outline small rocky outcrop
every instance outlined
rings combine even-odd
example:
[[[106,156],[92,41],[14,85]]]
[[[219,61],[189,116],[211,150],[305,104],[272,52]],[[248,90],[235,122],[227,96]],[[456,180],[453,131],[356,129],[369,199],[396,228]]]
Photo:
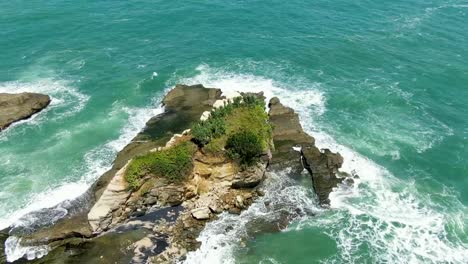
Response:
[[[319,199],[320,203],[325,204],[329,204],[329,195],[336,186],[343,181],[343,178],[337,178],[338,169],[343,165],[343,157],[338,153],[334,153],[327,149],[321,151],[317,148],[312,146],[306,146],[301,149],[304,165],[311,176],[314,190]]]
[[[273,139],[275,148],[272,154],[271,164],[273,168],[278,168],[291,167],[295,173],[302,171],[303,167],[301,163],[301,153],[293,148],[303,146],[313,146],[315,141],[314,138],[304,132],[300,122],[298,114],[291,108],[283,105],[276,96],[269,101],[269,119],[273,126]]]
[[[334,153],[327,149],[322,151],[315,146],[315,139],[303,131],[298,115],[294,110],[282,104],[278,98],[275,97],[270,100],[269,105],[270,108],[269,113],[270,120],[273,126],[273,138],[275,149],[273,152],[272,164],[272,168],[281,168],[288,167],[292,168],[293,173],[297,173],[301,171],[305,168],[310,173],[314,190],[318,197],[320,204],[325,206],[329,204],[329,195],[337,185],[343,181],[343,178],[337,177],[338,169],[343,165],[343,157],[338,153]]]
[[[208,119],[213,108],[224,106],[231,99],[222,97],[219,89],[206,88],[201,85],[188,86],[178,85],[166,95],[163,101],[165,112],[150,119],[143,130],[117,155],[112,168],[101,177],[77,202],[78,210],[62,219],[27,232],[13,231],[13,235],[21,236],[21,243],[26,246],[47,245],[50,250],[49,254],[33,263],[172,263],[183,259],[187,252],[195,250],[201,245],[197,238],[207,223],[218,218],[218,214],[225,212],[239,214],[265,193],[260,189],[264,180],[269,177],[271,171],[292,168],[293,175],[306,169],[311,175],[313,187],[322,205],[328,204],[328,194],[343,180],[336,176],[344,160],[338,153],[327,150],[320,151],[316,146],[314,138],[305,133],[294,110],[281,104],[278,98],[273,98],[269,104],[268,121],[265,116],[262,122],[273,127],[272,133],[265,137],[268,147],[248,166],[242,166],[225,153],[205,151],[204,146],[196,145],[188,129],[195,121]],[[138,185],[131,188],[125,180],[125,172],[137,155],[148,154],[169,149],[178,144],[189,144],[194,147],[191,158],[190,170],[182,179],[173,180],[148,171],[142,174]],[[279,223],[251,223],[253,231],[276,231],[287,226],[290,216],[282,213]],[[263,94],[249,94],[263,100]]]
[[[16,94],[0,93],[0,131],[4,130],[13,123],[22,120],[30,118],[34,114],[39,112],[45,108],[50,104],[51,100],[49,96],[41,94],[33,93],[24,93]]]
[[[231,187],[236,189],[245,188],[252,188],[256,186],[262,181],[263,181],[265,174],[265,165],[261,164],[262,163],[258,163],[254,166],[249,167],[242,171],[237,173],[234,177]]]

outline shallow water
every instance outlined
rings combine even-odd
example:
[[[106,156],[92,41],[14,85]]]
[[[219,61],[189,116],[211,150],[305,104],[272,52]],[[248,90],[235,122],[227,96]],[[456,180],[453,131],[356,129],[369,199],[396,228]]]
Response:
[[[290,203],[317,213],[298,216],[284,232],[259,235],[240,243],[236,237],[213,239],[190,257],[191,262],[201,261],[209,254],[213,263],[229,260],[241,263],[373,263],[377,262],[426,263],[468,263],[468,173],[467,160],[468,116],[465,109],[468,104],[468,67],[467,4],[460,0],[370,2],[366,1],[237,1],[228,3],[224,1],[95,1],[91,3],[57,0],[46,2],[17,0],[0,2],[0,92],[33,91],[52,95],[52,105],[29,121],[17,124],[0,134],[0,229],[16,222],[24,214],[78,196],[100,175],[107,170],[116,154],[143,126],[150,117],[161,111],[158,104],[165,91],[177,83],[196,84],[222,88],[226,91],[264,91],[268,97],[277,96],[299,112],[303,126],[316,137],[318,146],[338,151],[345,157],[344,171],[357,171],[361,178],[354,188],[338,190],[332,197],[332,210],[324,211],[318,208],[307,180],[290,185],[297,190]],[[216,224],[208,227],[201,239],[216,237]],[[259,211],[252,216],[242,215],[236,221],[260,218]]]

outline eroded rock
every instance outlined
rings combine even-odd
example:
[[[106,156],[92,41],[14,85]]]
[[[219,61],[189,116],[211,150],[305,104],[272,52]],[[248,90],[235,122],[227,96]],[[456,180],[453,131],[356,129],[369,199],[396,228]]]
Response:
[[[253,188],[257,186],[264,178],[267,165],[266,163],[258,163],[254,166],[249,167],[244,170],[239,172],[235,175],[231,185],[232,187],[237,189],[242,188]]]
[[[4,93],[0,93],[0,131],[4,130],[13,123],[21,120],[30,118],[34,114],[39,112],[45,108],[50,104],[51,100],[49,96],[41,94],[33,93],[24,93],[14,94]]]
[[[273,138],[275,149],[272,154],[273,156],[271,163],[273,169],[278,168],[291,167],[294,174],[299,174],[305,167],[311,176],[313,188],[318,197],[320,204],[325,205],[329,204],[328,196],[337,185],[343,180],[337,177],[338,170],[343,163],[343,159],[339,153],[333,153],[327,149],[322,152],[316,147],[314,138],[304,132],[299,120],[297,113],[292,109],[283,105],[277,97],[270,99],[269,107],[270,107],[269,113],[270,121],[273,125]]]

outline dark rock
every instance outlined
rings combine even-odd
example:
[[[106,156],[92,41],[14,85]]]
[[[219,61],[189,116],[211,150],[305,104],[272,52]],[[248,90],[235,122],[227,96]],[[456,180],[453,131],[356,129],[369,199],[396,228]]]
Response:
[[[341,177],[337,179],[336,174],[343,163],[343,157],[338,153],[332,153],[328,148],[321,151],[314,146],[310,146],[302,148],[302,153],[305,167],[311,175],[315,192],[317,195],[321,204],[329,204],[328,195],[336,185],[342,181]]]
[[[6,240],[9,236],[9,229],[7,228],[8,229],[0,230],[0,263],[6,263],[5,246],[5,242]]]
[[[276,168],[280,169],[286,167],[291,167],[294,173],[298,173],[304,169],[301,163],[301,156],[300,152],[294,150],[293,147],[299,147],[303,145],[314,145],[314,138],[305,133],[299,121],[298,115],[293,109],[283,105],[278,98],[274,97],[269,101],[269,119],[273,127],[273,135],[274,149],[272,152],[272,158],[270,164],[274,169]]]
[[[319,199],[320,204],[325,205],[329,203],[328,194],[342,181],[336,175],[343,162],[343,159],[340,154],[336,154],[327,149],[322,152],[315,146],[315,139],[304,132],[297,115],[294,110],[281,104],[280,100],[275,97],[270,100],[269,107],[269,119],[273,126],[273,138],[275,149],[272,153],[271,169],[281,169],[287,167],[292,168],[292,174],[299,174],[305,167],[311,175],[314,189]]]
[[[23,231],[13,229],[10,233],[11,235],[20,236],[22,237],[21,245],[25,246],[34,246],[48,244],[53,243],[56,245],[61,245],[61,242],[68,239],[77,238],[87,238],[92,237],[92,232],[90,227],[87,221],[87,214],[81,213],[68,218],[64,218],[60,220],[52,226],[48,227],[41,228],[29,234],[22,234]]]
[[[132,212],[130,216],[131,217],[141,217],[145,215],[146,211],[142,210],[138,211],[139,210]]]
[[[31,116],[45,108],[49,105],[51,101],[49,96],[41,94],[33,93],[24,93],[16,94],[0,93],[0,131],[5,129],[13,123],[21,120],[30,118]]]

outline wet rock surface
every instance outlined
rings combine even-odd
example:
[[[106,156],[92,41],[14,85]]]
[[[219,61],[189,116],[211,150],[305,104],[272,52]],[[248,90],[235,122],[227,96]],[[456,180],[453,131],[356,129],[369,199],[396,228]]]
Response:
[[[13,123],[22,120],[30,118],[34,114],[39,112],[45,108],[50,104],[51,100],[49,96],[41,94],[33,93],[22,93],[16,94],[0,93],[0,131],[4,130]]]

